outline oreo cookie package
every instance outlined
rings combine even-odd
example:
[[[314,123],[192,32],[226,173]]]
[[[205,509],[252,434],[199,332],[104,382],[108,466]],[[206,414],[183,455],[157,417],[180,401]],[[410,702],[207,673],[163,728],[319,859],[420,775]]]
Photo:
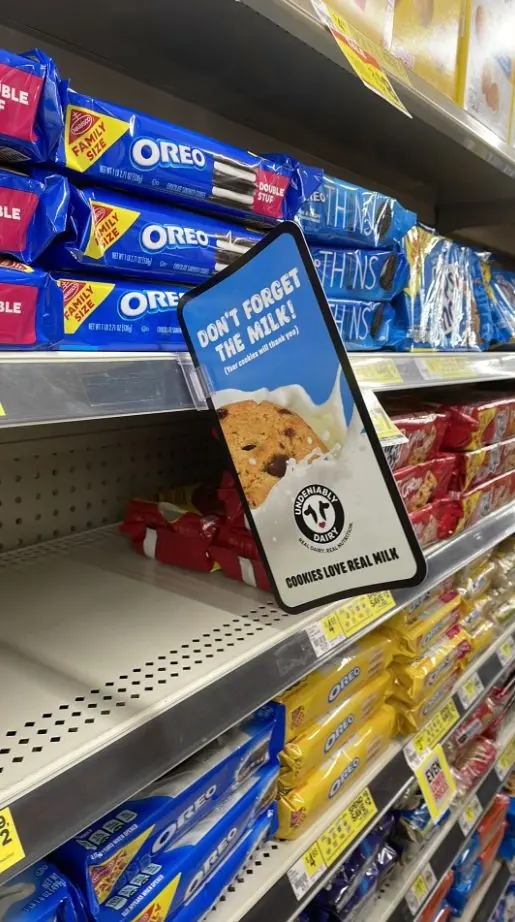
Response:
[[[0,160],[10,162],[29,160],[40,163],[49,161],[59,141],[63,128],[63,117],[59,90],[60,80],[55,64],[46,54],[36,49],[21,55],[12,54],[0,49]]]
[[[498,344],[512,344],[515,340],[515,273],[497,266],[492,266],[482,257],[481,263],[492,315],[493,333],[492,337],[494,342]]]
[[[240,225],[171,207],[160,202],[141,199],[106,189],[92,188],[79,189],[72,186],[67,233],[51,247],[44,258],[49,269],[76,270],[78,266],[113,275],[166,279],[186,283],[198,283],[230,264],[260,239],[261,235]]]
[[[326,175],[321,170],[322,176],[319,186],[301,206],[296,216],[296,220],[309,241],[339,245],[378,248],[390,247],[401,242],[402,238],[416,222],[416,214],[405,209],[394,199]]]
[[[403,331],[397,326],[395,309],[388,302],[366,301],[357,301],[341,299],[329,299],[328,303],[339,333],[347,349],[351,351],[366,350],[372,350],[394,346],[403,340]]]
[[[139,351],[183,351],[187,349],[177,318],[177,306],[181,297],[188,289],[184,286],[161,282],[151,283],[126,279],[102,279],[76,274],[72,277],[53,273],[56,297],[56,309],[63,327],[63,336],[57,347],[61,350]]]
[[[57,288],[48,274],[42,270],[0,256],[0,350],[14,350],[49,349],[61,339],[63,332],[63,321],[56,309]]]
[[[46,173],[42,168],[34,168],[29,176],[4,168],[0,168],[0,252],[26,263],[32,263],[40,256],[56,236],[64,231],[66,226],[69,197],[69,187],[66,178],[56,174]]]
[[[287,157],[260,156],[142,113],[115,104],[79,94],[63,84],[62,92],[65,115],[65,129],[55,156],[56,164],[83,175],[87,182],[106,184],[114,188],[165,199],[171,202],[268,224],[291,217],[316,185],[318,174]]]
[[[54,866],[46,861],[39,861],[0,887],[0,917],[3,922],[18,922],[22,919],[28,922],[86,922],[87,916],[81,900],[76,890]]]
[[[404,288],[408,280],[408,264],[405,256],[400,252],[384,249],[373,250],[357,249],[352,250],[348,249],[310,246],[310,251],[325,293],[328,300],[340,299],[349,300],[389,301]]]

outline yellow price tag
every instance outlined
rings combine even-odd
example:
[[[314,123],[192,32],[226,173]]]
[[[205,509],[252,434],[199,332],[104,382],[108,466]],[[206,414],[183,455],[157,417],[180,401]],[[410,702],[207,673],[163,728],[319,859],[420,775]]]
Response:
[[[332,642],[343,636],[343,630],[339,620],[338,613],[334,612],[320,620],[320,624],[327,641]]]
[[[515,643],[512,635],[502,643],[497,653],[498,657],[503,668],[509,664],[513,658],[515,654]]]
[[[515,738],[508,743],[497,761],[497,772],[501,781],[503,781],[512,769],[515,763]]]
[[[402,384],[403,380],[402,376],[394,361],[389,359],[362,358],[353,356],[352,363],[358,382],[363,386],[367,386],[381,384],[387,385],[398,384]]]
[[[412,916],[416,915],[418,911],[436,885],[437,880],[429,862],[416,878],[406,894],[406,901]]]
[[[441,745],[437,745],[426,757],[414,771],[432,819],[434,823],[438,822],[454,800],[456,796],[456,786],[449,766]]]
[[[411,118],[410,114],[396,93],[387,75],[378,61],[378,57],[382,57],[380,50],[368,39],[346,21],[327,4],[324,4],[330,23],[330,30],[341,51],[357,75],[368,89],[380,96],[400,111]]]
[[[0,417],[4,417],[6,416],[6,412],[1,402],[0,404]]]
[[[342,629],[346,637],[350,637],[396,606],[391,592],[385,591],[354,598],[343,604],[337,612]]]
[[[448,380],[457,380],[476,377],[477,371],[474,367],[472,361],[464,356],[448,354],[444,356],[428,356],[417,360],[420,373],[427,380],[441,379]]]
[[[330,824],[317,840],[323,860],[328,867],[335,862],[340,855],[346,850],[377,813],[376,805],[368,787],[366,787],[351,804],[342,811],[334,822]]]
[[[307,873],[310,878],[318,876],[320,871],[326,868],[321,852],[317,842],[316,842],[302,855],[302,860]]]
[[[324,874],[327,869],[322,856],[317,842],[315,841],[310,847],[290,869],[287,873],[292,888],[297,899],[301,900],[317,881]]]
[[[14,822],[11,811],[8,807],[0,811],[0,873],[4,872],[20,861],[26,856]]]
[[[391,438],[399,438],[403,436],[400,431],[390,418],[384,409],[379,405],[375,406],[369,407],[370,417],[376,433],[379,439],[383,440]]]
[[[433,716],[411,742],[408,747],[413,746],[417,754],[422,754],[431,750],[442,740],[457,722],[459,719],[459,713],[454,702],[451,697],[444,704]]]

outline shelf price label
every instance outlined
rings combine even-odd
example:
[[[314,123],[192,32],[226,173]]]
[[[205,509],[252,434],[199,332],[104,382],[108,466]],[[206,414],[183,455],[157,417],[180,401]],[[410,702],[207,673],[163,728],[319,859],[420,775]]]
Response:
[[[0,811],[0,874],[6,871],[25,857],[25,853],[14,822],[11,811],[8,807]]]
[[[417,364],[421,377],[427,380],[457,380],[473,378],[477,377],[477,371],[472,360],[468,357],[448,354],[444,356],[438,356],[434,355],[417,359]]]
[[[475,794],[463,810],[458,820],[462,832],[464,836],[467,836],[476,824],[483,811],[481,803]]]
[[[405,899],[411,914],[415,916],[436,885],[437,879],[429,862],[419,874],[407,892]]]
[[[352,362],[358,381],[362,387],[378,385],[387,385],[402,384],[403,380],[402,376],[395,362],[391,359],[378,359],[367,357],[366,360],[354,357]]]
[[[513,659],[515,655],[515,642],[512,635],[501,644],[497,652],[497,655],[502,667],[505,668]]]
[[[459,714],[453,699],[449,698],[427,723],[404,748],[405,756],[410,767],[414,770],[434,748],[450,731],[459,720]]]
[[[0,403],[0,417],[4,417],[6,416],[6,412],[1,402]]]
[[[314,842],[313,844],[290,869],[287,875],[297,900],[301,900],[304,896],[326,871],[327,869],[319,848],[318,843]]]
[[[390,591],[382,591],[354,598],[343,604],[337,611],[339,620],[342,630],[347,638],[361,630],[395,607],[395,601]]]
[[[341,812],[335,821],[328,826],[317,840],[323,859],[329,868],[337,859],[352,843],[377,813],[377,808],[368,786]]]
[[[441,745],[437,745],[414,770],[414,772],[427,805],[431,818],[434,823],[438,822],[455,799],[457,793],[454,779]]]
[[[326,654],[340,643],[344,639],[345,635],[339,619],[338,613],[334,612],[320,619],[315,623],[307,627],[307,633],[317,659]]]
[[[477,672],[468,679],[458,691],[458,696],[464,708],[468,710],[485,691],[483,683]]]
[[[497,761],[496,768],[497,773],[500,780],[503,782],[512,769],[515,763],[515,736],[506,746]]]

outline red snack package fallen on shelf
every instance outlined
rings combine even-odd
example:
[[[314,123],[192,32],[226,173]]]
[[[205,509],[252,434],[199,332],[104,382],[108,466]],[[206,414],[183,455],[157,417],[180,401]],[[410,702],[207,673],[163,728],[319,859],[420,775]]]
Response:
[[[464,396],[463,402],[449,405],[445,404],[441,409],[445,409],[449,415],[449,424],[444,434],[442,449],[451,451],[456,450],[461,451],[472,450],[515,436],[515,397],[507,395],[497,396],[482,394],[471,400]]]
[[[447,425],[447,412],[429,410],[415,411],[399,411],[394,408],[388,413],[393,423],[406,437],[408,441],[400,446],[400,452],[394,469],[398,470],[407,466],[419,464],[435,457],[440,450]]]
[[[441,903],[452,886],[454,879],[454,871],[450,868],[444,875],[433,892],[430,898],[419,917],[417,922],[444,922],[447,916],[440,917],[439,912]]]
[[[463,493],[460,498],[462,510],[457,530],[470,527],[494,511],[498,510],[512,500],[515,486],[515,473],[511,472],[497,476],[486,482]]]
[[[459,795],[461,796],[467,793],[481,780],[495,762],[497,754],[496,746],[489,740],[481,737],[476,740],[459,755],[452,769]]]
[[[232,549],[213,545],[210,550],[210,554],[214,560],[228,577],[245,583],[250,586],[257,587],[266,591],[270,591],[270,584],[263,564],[260,559],[250,559],[247,557],[240,556]]]
[[[440,499],[421,509],[409,513],[409,517],[421,547],[427,547],[436,542],[452,536],[457,528],[462,512],[460,501],[451,499]]]
[[[451,454],[447,455],[442,454],[437,458],[418,464],[398,469],[394,474],[398,489],[409,512],[417,510],[439,498],[443,497],[448,491],[455,463],[455,456]]]
[[[221,482],[217,492],[218,497],[223,507],[225,518],[233,527],[240,528],[246,528],[244,512],[240,497],[234,483],[233,476],[226,470],[223,474]]]
[[[510,438],[505,441],[499,442],[470,451],[458,452],[454,453],[455,463],[454,473],[451,479],[450,489],[457,492],[468,490],[500,474],[509,472],[515,469],[515,438]]]
[[[491,842],[492,837],[496,835],[504,822],[511,798],[507,794],[499,793],[477,827],[476,831],[479,837],[480,849],[482,851],[488,847]]]

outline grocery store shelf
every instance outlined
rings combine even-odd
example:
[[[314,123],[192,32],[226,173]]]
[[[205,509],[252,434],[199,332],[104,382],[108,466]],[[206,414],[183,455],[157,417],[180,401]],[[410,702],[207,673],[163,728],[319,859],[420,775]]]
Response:
[[[165,772],[312,669],[331,654],[316,658],[320,647],[311,641],[313,627],[338,606],[332,605],[300,615],[282,613],[267,594],[227,579],[220,574],[202,575],[160,565],[131,551],[124,540],[107,529],[2,555],[2,619],[0,627],[0,699],[11,702],[0,718],[0,807],[10,806],[26,852],[26,860],[0,876],[0,883]],[[395,594],[395,607],[364,629],[362,634],[515,530],[514,503],[428,554],[428,575],[423,585]],[[330,648],[334,655],[352,641],[343,638]]]
[[[45,423],[160,413],[172,410],[191,409],[192,404],[178,355],[173,353],[96,353],[78,352],[40,353],[1,353],[0,358],[0,428]]]
[[[498,904],[503,897],[510,880],[510,873],[507,864],[495,861],[490,872],[470,900],[461,918],[462,922],[489,922]]]
[[[365,174],[371,184],[388,186],[400,194],[425,194],[439,206],[448,207],[455,231],[471,220],[465,207],[472,202],[488,206],[488,223],[494,221],[497,202],[505,216],[508,201],[514,199],[515,152],[477,121],[413,74],[410,85],[396,83],[396,89],[414,118],[410,120],[365,88],[354,74],[329,33],[316,19],[310,0],[175,0],[172,9],[156,0],[149,0],[143,17],[140,4],[94,0],[77,8],[63,0],[55,0],[47,10],[36,0],[3,0],[0,23],[32,34],[43,47],[49,41],[86,56],[196,104],[206,106],[240,124],[275,137],[284,148],[330,162],[358,175]],[[334,105],[340,99],[345,116],[336,118]],[[134,46],[138,46],[138,67],[134,70]],[[465,217],[459,218],[462,205]]]

